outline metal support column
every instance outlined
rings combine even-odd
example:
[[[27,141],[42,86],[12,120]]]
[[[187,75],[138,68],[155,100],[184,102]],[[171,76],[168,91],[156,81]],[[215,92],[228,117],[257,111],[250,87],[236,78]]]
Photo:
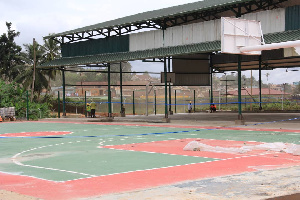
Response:
[[[60,92],[58,90],[58,118],[60,118]]]
[[[134,102],[135,97],[135,93],[134,90],[132,95],[133,105],[133,115],[135,115],[135,100]]]
[[[146,96],[145,100],[146,108],[146,116],[148,116],[148,94],[149,82],[146,86],[146,91],[145,96]]]
[[[157,113],[157,103],[156,94],[156,90],[154,90],[154,97],[155,103],[154,101],[155,105],[155,110],[154,108],[155,112],[155,116]]]
[[[121,106],[120,104],[121,108],[120,109],[121,117],[125,117],[125,109],[123,103],[123,96],[122,83],[123,85],[122,78],[122,62],[120,62],[120,102]]]
[[[164,57],[164,73],[165,89],[165,118],[168,118],[168,107],[167,103],[168,105],[167,92],[167,68],[166,57]]]
[[[238,120],[243,120],[242,113],[241,100],[242,102],[241,97],[241,55],[238,55]]]
[[[195,112],[195,108],[196,102],[196,98],[195,89],[194,92],[194,114]]]
[[[62,68],[62,72],[63,86],[63,116],[65,117],[66,116],[65,101],[65,71],[63,66]]]
[[[261,77],[261,67],[262,59],[260,54],[259,59],[259,110],[262,110],[262,96],[261,89],[262,87],[261,86],[262,82]]]
[[[120,62],[120,96],[121,108],[122,110],[123,104],[123,99],[122,84],[122,62]]]
[[[88,115],[87,110],[87,100],[86,95],[87,97],[86,92],[85,90],[85,107],[84,105],[85,111],[85,117],[89,116]],[[91,117],[91,116],[90,115],[90,117]]]
[[[111,82],[110,77],[111,79],[110,74],[110,69],[111,71],[110,67],[110,63],[107,63],[108,73],[108,117],[112,117],[112,113],[111,98]]]
[[[169,113],[170,115],[174,114],[172,113],[171,104],[172,103],[171,100],[171,82],[169,82]],[[171,72],[171,69],[170,64],[171,66],[170,61],[170,57],[168,57],[168,72]]]
[[[210,78],[211,80],[210,81],[211,87],[210,102],[211,104],[214,103],[213,100],[213,74],[212,59],[212,55],[210,55],[210,60],[209,58],[210,64],[210,76],[211,74]]]
[[[175,91],[175,113],[177,113],[177,111],[176,106],[177,102],[176,99],[177,101],[176,97],[177,99],[176,94],[176,89]]]

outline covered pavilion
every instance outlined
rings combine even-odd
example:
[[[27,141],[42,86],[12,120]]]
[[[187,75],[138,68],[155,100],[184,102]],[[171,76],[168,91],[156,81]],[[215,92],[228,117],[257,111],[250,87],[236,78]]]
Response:
[[[61,45],[63,57],[43,64],[38,68],[47,69],[60,69],[63,73],[63,89],[65,85],[64,73],[69,67],[80,66],[102,66],[108,68],[108,116],[111,116],[110,63],[120,63],[120,75],[122,62],[135,60],[154,61],[159,60],[163,62],[163,78],[165,89],[165,120],[169,116],[168,107],[171,103],[171,97],[168,104],[168,86],[170,82],[176,85],[211,86],[211,104],[213,100],[212,74],[227,71],[238,71],[239,84],[239,112],[238,119],[242,121],[241,104],[241,70],[259,70],[259,87],[261,91],[261,70],[266,69],[299,67],[300,56],[291,49],[283,49],[263,51],[261,55],[232,55],[220,53],[221,49],[220,17],[233,17],[261,21],[264,38],[266,44],[289,41],[300,40],[300,2],[296,0],[206,0],[157,10],[137,14],[56,34],[44,38],[58,41]],[[122,74],[120,80],[121,94],[121,106],[122,104]],[[63,92],[63,102],[65,102],[65,93]],[[170,71],[171,60],[173,67]]]

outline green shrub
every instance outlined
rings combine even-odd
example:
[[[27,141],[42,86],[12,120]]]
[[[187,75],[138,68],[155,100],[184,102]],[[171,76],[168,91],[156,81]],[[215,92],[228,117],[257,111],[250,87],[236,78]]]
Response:
[[[3,82],[5,81],[0,80],[0,107],[15,107],[16,114],[16,118],[19,119],[26,119],[27,103],[27,91],[18,84],[14,83],[16,82],[9,83]],[[49,110],[50,105],[49,103],[41,101],[42,102],[37,102],[37,100],[36,100],[32,102],[28,102],[28,108],[29,110],[28,115],[30,120],[36,120],[39,118],[48,117],[50,113],[50,108]]]

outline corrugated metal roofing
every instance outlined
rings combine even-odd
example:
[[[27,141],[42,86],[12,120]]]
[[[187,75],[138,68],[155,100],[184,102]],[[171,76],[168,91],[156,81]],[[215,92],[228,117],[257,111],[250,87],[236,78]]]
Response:
[[[282,32],[269,34],[264,35],[265,42],[268,44],[273,43],[285,42],[290,41],[300,40],[300,29],[298,30],[294,30]]]
[[[104,54],[94,55],[90,56],[74,57],[68,57],[55,60],[43,64],[38,68],[47,68],[63,66],[69,66],[90,64],[103,63],[124,61],[137,60],[150,58],[154,58],[171,56],[187,54],[199,53],[203,53],[216,51],[220,51],[221,47],[221,41],[212,41],[214,42],[209,42],[194,44],[171,47],[166,47],[162,48],[139,51]],[[265,41],[267,43],[275,43],[289,41],[300,40],[300,29],[295,31],[289,31],[283,32],[264,35]]]
[[[216,41],[212,42],[209,42],[197,44],[177,46],[175,47],[169,47],[139,51],[104,54],[78,57],[69,57],[58,59],[43,64],[38,68],[46,68],[64,66],[69,66],[80,65],[91,64],[102,63],[115,62],[124,61],[137,60],[150,58],[167,57],[165,56],[178,55],[196,53],[200,53],[211,52],[216,51],[220,49],[221,45],[220,41]]]
[[[219,7],[231,5],[233,4],[247,2],[252,0],[205,0],[181,5],[166,8],[137,14],[117,19],[93,25],[64,32],[45,37],[46,38],[63,36],[71,34],[80,33],[94,30],[98,30],[107,28],[111,28],[117,26],[127,25],[140,22],[147,21],[155,20],[180,14],[185,14],[197,11],[206,10]]]

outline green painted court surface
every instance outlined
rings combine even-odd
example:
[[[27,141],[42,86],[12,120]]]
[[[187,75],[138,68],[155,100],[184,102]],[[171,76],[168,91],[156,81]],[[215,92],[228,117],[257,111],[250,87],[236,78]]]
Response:
[[[244,141],[273,142],[283,142],[300,144],[300,133],[288,132],[264,131],[206,129],[171,127],[150,126],[128,125],[113,125],[70,123],[25,122],[21,123],[4,123],[0,124],[0,171],[12,174],[31,176],[52,181],[67,181],[98,176],[102,176],[141,170],[146,170],[158,168],[217,160],[213,158],[198,157],[169,154],[135,151],[128,151],[105,148],[101,148],[101,146],[143,143],[147,142],[193,138]],[[72,132],[72,134],[43,137],[3,137],[3,134],[11,133],[34,132],[42,132],[44,131],[67,131]],[[17,161],[13,162],[14,156]]]

